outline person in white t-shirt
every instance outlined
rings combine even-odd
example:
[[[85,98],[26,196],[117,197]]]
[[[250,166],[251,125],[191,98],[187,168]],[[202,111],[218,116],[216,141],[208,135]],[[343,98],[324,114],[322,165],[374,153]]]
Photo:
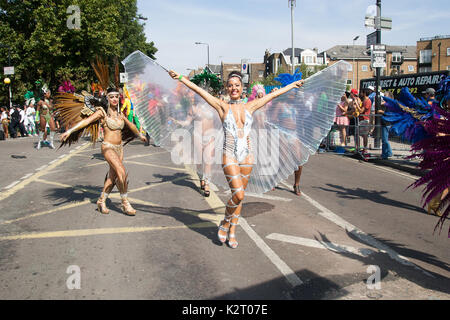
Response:
[[[36,136],[37,136],[35,129],[35,117],[36,113],[33,102],[32,104],[31,102],[30,104],[27,108],[26,112],[26,116],[28,121],[26,128],[29,134]]]
[[[22,107],[24,108],[19,108],[20,118],[19,129],[22,137],[26,137],[29,135],[26,129],[26,125],[28,124],[28,119],[26,115],[26,106]]]

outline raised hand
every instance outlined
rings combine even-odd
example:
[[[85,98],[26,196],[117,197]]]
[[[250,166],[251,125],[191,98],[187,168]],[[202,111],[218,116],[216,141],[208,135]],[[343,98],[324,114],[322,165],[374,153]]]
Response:
[[[170,69],[169,74],[173,79],[177,80],[179,78],[179,74],[177,73],[172,70],[171,71]]]
[[[304,85],[305,80],[299,80],[293,83],[295,88],[299,88]]]

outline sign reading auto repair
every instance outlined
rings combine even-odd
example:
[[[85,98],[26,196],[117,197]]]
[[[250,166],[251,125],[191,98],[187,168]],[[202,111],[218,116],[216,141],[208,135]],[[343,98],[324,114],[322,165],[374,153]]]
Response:
[[[399,94],[401,89],[404,87],[408,87],[411,93],[415,95],[419,95],[428,88],[432,88],[437,89],[441,80],[447,76],[449,72],[445,70],[445,71],[432,72],[426,73],[421,73],[405,75],[386,77],[380,77],[380,86],[383,91],[387,90],[392,92],[395,95]],[[370,79],[365,79],[361,80],[360,85],[360,89],[366,89],[370,86],[375,87],[375,77]]]

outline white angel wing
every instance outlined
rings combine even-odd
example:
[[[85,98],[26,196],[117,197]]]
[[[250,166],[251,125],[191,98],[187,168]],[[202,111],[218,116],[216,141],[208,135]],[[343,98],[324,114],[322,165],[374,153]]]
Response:
[[[169,151],[174,163],[190,165],[216,185],[228,188],[222,167],[223,132],[221,121],[216,111],[204,102],[202,98],[168,75],[165,69],[141,52],[137,50],[123,61],[128,77],[127,85],[137,114],[143,127],[157,144]],[[263,193],[270,190],[281,181],[287,179],[299,166],[307,162],[310,156],[316,152],[321,141],[325,138],[333,124],[336,106],[345,90],[349,63],[340,61],[308,78],[300,89],[294,89],[272,101],[255,113],[251,135],[252,151],[255,157],[255,162],[248,186],[247,191],[255,193]]]

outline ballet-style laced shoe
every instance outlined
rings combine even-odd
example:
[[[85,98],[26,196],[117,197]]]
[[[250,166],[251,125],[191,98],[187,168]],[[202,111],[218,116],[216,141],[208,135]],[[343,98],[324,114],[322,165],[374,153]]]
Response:
[[[229,244],[230,248],[235,249],[238,247],[238,243],[236,239],[235,233],[229,233],[228,236],[228,246]],[[237,220],[235,224],[233,221],[234,219],[239,219],[239,216],[237,216],[233,214],[231,217],[230,225],[233,226],[238,226],[238,220]]]
[[[230,222],[230,218],[225,217],[224,220],[221,221],[218,232],[218,238],[221,243],[225,243],[227,241],[228,237],[229,227],[227,228],[223,226],[225,223],[229,223]],[[226,233],[225,235],[221,234],[220,235],[220,231],[222,231]]]

